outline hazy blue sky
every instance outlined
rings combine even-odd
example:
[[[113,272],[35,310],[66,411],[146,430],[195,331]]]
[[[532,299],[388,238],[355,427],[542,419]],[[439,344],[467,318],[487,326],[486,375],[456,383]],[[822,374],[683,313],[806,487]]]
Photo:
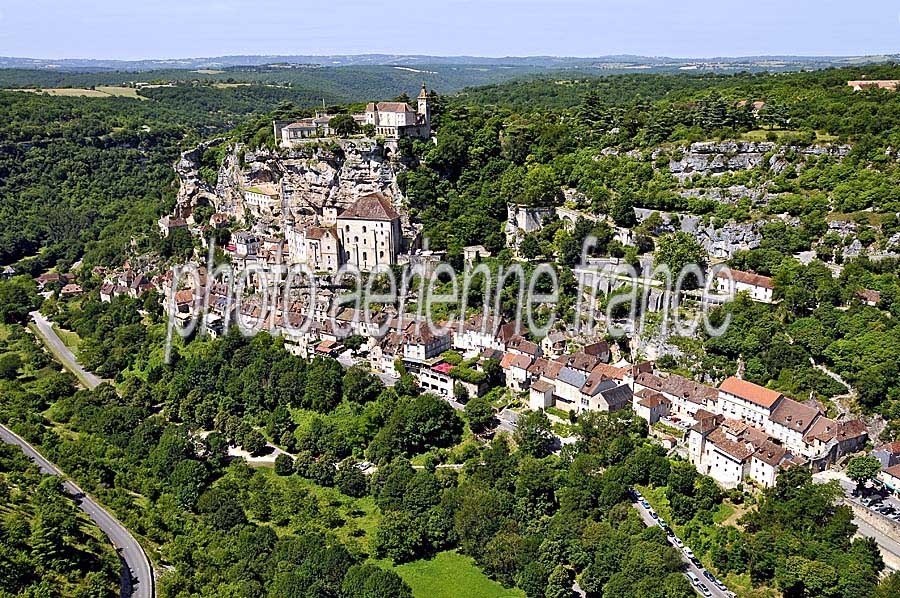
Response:
[[[736,2],[717,0],[655,0],[633,1],[589,0],[330,0],[276,2],[271,0],[0,0],[0,55],[47,58],[163,58],[250,54],[418,53],[442,55],[537,55],[593,56],[618,53],[696,57],[768,54],[837,55],[900,52],[900,4],[895,0],[755,0]]]

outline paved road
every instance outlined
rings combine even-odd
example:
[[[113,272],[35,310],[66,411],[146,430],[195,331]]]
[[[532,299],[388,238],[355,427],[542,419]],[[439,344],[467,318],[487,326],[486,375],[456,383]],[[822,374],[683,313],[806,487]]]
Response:
[[[123,561],[123,583],[121,593],[122,598],[150,598],[155,596],[155,587],[151,565],[144,551],[128,530],[101,506],[70,481],[65,481],[63,485],[67,492],[78,499],[79,506],[111,540]],[[35,311],[30,314],[40,334],[51,347],[51,351],[66,369],[74,373],[84,385],[91,389],[99,385],[102,380],[79,364],[76,357],[65,345],[53,328],[53,324],[39,312]],[[10,444],[18,445],[30,459],[37,463],[43,473],[62,476],[62,472],[25,441],[7,428],[0,426],[0,439]]]
[[[673,546],[678,552],[687,567],[686,571],[694,573],[709,590],[712,597],[717,598],[728,598],[727,594],[704,577],[703,572],[703,568],[695,566],[678,548]],[[644,522],[648,527],[657,526],[657,521],[650,516],[649,510],[645,508],[638,502],[632,502],[633,506],[638,510]],[[700,591],[695,587],[695,591],[701,595]]]
[[[102,380],[79,364],[76,357],[65,345],[53,328],[52,323],[48,320],[38,311],[32,311],[30,315],[41,335],[51,347],[51,351],[62,363],[65,368],[76,375],[79,380],[91,390],[100,384]]]
[[[152,569],[148,558],[139,544],[125,527],[101,506],[71,481],[66,480],[62,483],[64,488],[76,501],[80,509],[88,515],[111,540],[123,562],[122,588],[120,594],[122,598],[154,598],[155,590]],[[18,446],[39,468],[42,473],[59,476],[63,475],[60,470],[23,439],[4,426],[0,425],[0,441]]]

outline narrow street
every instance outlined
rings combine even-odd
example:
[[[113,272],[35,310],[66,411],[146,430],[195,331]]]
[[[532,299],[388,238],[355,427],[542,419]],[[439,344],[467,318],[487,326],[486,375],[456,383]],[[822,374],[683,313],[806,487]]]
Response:
[[[709,592],[708,596],[716,598],[729,598],[728,594],[716,586],[703,575],[703,568],[699,567],[692,563],[682,551],[673,546],[679,553],[680,556],[686,565],[686,572],[692,573],[708,588]],[[632,505],[640,514],[645,524],[649,527],[659,526],[657,522],[649,513],[650,510],[646,508],[638,501],[633,501]],[[692,586],[699,595],[704,595],[697,587],[692,584]]]

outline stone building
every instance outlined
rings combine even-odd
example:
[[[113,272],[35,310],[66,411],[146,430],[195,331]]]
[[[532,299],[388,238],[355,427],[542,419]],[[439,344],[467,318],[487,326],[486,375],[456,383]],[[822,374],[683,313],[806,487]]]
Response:
[[[422,88],[417,98],[417,110],[415,111],[405,102],[388,102],[368,103],[362,123],[374,126],[376,135],[392,139],[407,137],[427,139],[431,136],[431,111],[425,83]]]
[[[361,271],[371,271],[380,266],[389,266],[397,263],[397,259],[402,247],[402,236],[400,216],[386,197],[376,193],[361,197],[337,217],[335,222],[342,249],[342,262],[356,265]]]

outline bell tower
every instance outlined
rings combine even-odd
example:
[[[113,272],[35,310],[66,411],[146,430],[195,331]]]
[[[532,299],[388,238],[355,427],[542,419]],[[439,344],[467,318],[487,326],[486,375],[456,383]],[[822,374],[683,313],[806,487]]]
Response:
[[[422,88],[417,98],[417,113],[423,117],[424,124],[427,128],[430,136],[431,120],[431,114],[428,96],[427,93],[426,85],[423,81]]]

